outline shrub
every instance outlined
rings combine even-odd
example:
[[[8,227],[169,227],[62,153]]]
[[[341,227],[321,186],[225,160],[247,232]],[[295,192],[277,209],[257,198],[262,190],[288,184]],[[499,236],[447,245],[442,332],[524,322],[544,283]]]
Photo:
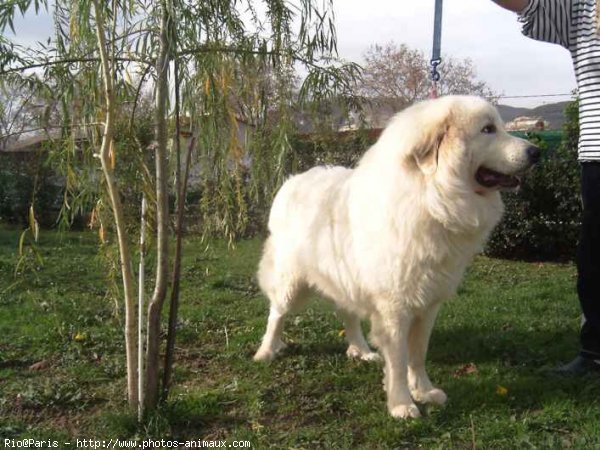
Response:
[[[555,147],[549,145],[543,134],[534,134],[526,137],[543,149],[542,161],[524,179],[519,192],[503,194],[506,212],[503,219],[494,232],[485,251],[488,255],[497,257],[545,260],[562,260],[574,258],[579,231],[581,207],[580,194],[580,170],[577,161],[578,123],[578,106],[575,101],[566,108],[567,123],[564,128],[561,143]]]
[[[38,221],[45,228],[56,224],[61,206],[63,190],[52,171],[47,165],[42,153],[38,151],[21,154],[14,154],[8,153],[0,154],[0,222],[22,225],[27,224],[29,208],[33,203]]]
[[[300,173],[318,165],[338,165],[346,167],[354,167],[367,149],[375,142],[381,131],[377,129],[364,130],[341,132],[331,132],[309,135],[298,136],[292,144],[294,150],[288,163],[287,170],[291,173]]]

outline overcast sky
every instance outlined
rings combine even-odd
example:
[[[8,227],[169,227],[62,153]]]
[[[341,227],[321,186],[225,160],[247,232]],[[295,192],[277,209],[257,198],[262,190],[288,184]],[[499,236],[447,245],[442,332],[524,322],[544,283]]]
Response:
[[[444,5],[442,44],[442,54],[462,59],[469,58],[474,62],[479,78],[487,82],[496,92],[513,96],[570,93],[576,86],[573,70],[568,51],[558,46],[534,41],[523,36],[516,14],[501,9],[490,0],[445,0]],[[371,44],[382,44],[392,41],[423,50],[429,58],[432,42],[434,0],[334,0],[338,38],[338,50],[342,58],[361,63],[363,54]],[[14,23],[19,38],[29,41],[44,40],[51,34],[50,18],[28,15],[25,20],[21,19]],[[520,106],[534,106],[568,99],[568,96],[524,99],[501,99],[501,103]]]
[[[569,94],[576,86],[575,79],[569,52],[561,47],[532,40],[523,36],[516,14],[502,9],[489,0],[445,0],[443,4],[442,53],[453,57],[472,59],[480,78],[488,83],[495,91],[509,95]],[[434,0],[340,0],[335,3],[340,53],[344,58],[360,61],[365,50],[370,44],[392,41],[423,50],[429,56],[431,52],[433,27]],[[568,97],[525,99],[502,99],[501,103],[516,105],[532,106],[569,99]]]

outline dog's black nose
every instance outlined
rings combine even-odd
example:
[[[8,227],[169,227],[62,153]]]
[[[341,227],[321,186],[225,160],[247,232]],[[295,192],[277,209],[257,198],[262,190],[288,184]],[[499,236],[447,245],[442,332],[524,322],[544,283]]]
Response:
[[[529,146],[526,151],[529,159],[532,164],[533,164],[537,163],[540,159],[541,155],[541,149],[535,146]]]

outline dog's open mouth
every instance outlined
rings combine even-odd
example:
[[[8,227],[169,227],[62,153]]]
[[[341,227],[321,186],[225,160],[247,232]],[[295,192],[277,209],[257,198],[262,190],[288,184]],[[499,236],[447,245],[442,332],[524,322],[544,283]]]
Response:
[[[516,176],[503,174],[484,167],[480,167],[475,174],[476,181],[484,187],[489,188],[499,187],[501,188],[510,189],[518,187],[520,183],[520,179]]]

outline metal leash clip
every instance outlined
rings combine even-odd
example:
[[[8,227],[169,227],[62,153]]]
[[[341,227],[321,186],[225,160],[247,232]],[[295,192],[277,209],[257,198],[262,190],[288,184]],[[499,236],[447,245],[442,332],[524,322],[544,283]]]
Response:
[[[431,68],[430,73],[430,77],[432,81],[436,83],[440,81],[441,76],[437,69],[440,64],[441,64],[442,60],[441,58],[436,58],[438,59],[432,59],[430,62]]]

